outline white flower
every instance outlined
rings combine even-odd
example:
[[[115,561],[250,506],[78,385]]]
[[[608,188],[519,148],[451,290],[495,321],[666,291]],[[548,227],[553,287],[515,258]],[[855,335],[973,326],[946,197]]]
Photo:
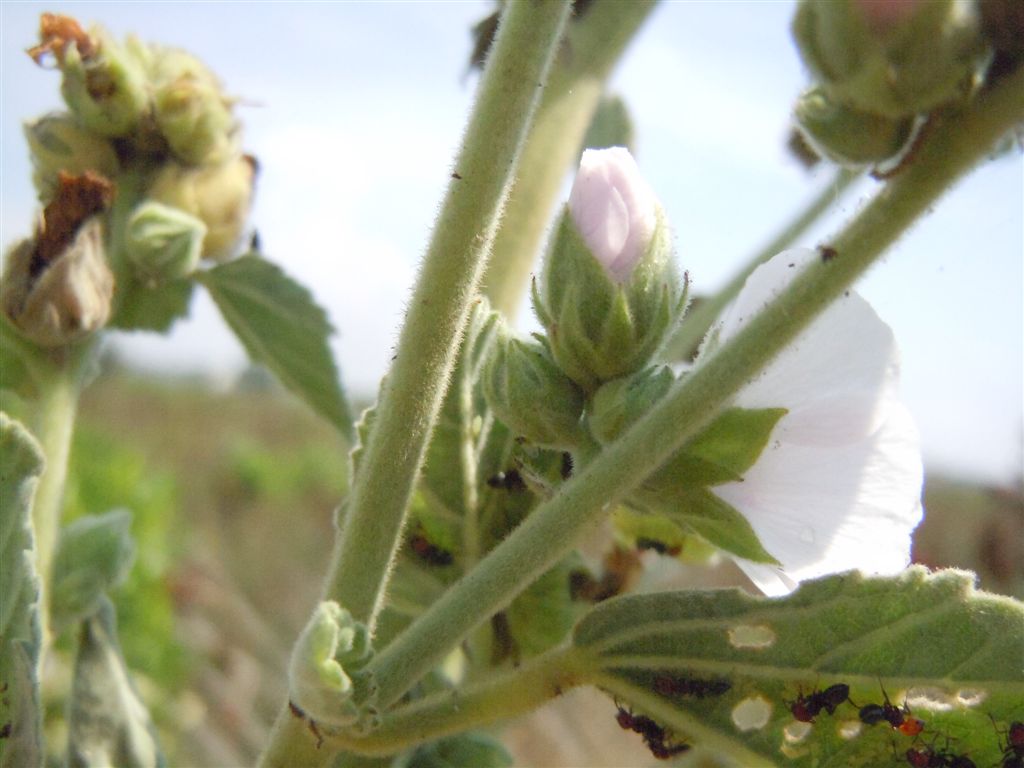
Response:
[[[623,283],[628,279],[634,267],[647,250],[657,223],[657,200],[628,150],[621,146],[605,149],[584,151],[568,202],[571,218],[587,245],[614,282]]]
[[[898,398],[899,354],[891,331],[863,298],[851,292],[834,303],[737,396],[734,405],[747,408],[784,407],[789,411],[777,424],[762,455],[740,481],[712,489],[747,518],[766,550],[781,563],[781,568],[737,559],[738,564],[761,590],[770,595],[787,594],[802,580],[851,569],[877,574],[893,574],[909,564],[912,532],[922,518],[921,492],[923,472],[917,430],[907,409]],[[762,305],[778,294],[804,265],[820,256],[815,250],[799,249],[783,252],[755,270],[730,309],[724,314],[712,346],[732,337]]]

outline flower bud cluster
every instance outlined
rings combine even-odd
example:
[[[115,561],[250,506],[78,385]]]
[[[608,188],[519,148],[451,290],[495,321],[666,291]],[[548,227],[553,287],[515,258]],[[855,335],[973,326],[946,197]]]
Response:
[[[27,52],[38,63],[51,58],[62,77],[61,92],[68,110],[44,116],[25,125],[36,191],[46,211],[34,239],[14,249],[4,265],[4,310],[13,324],[36,343],[51,345],[73,342],[105,325],[114,307],[146,303],[150,297],[132,292],[159,290],[164,284],[185,278],[197,269],[200,259],[224,260],[233,254],[242,235],[251,203],[256,166],[253,157],[243,154],[232,103],[209,68],[185,52],[141,43],[133,38],[118,42],[99,26],[85,30],[71,17],[44,12],[40,23],[40,43]],[[117,197],[117,205],[89,205],[90,194],[102,187]],[[68,280],[87,280],[87,284],[69,285]],[[124,237],[111,238],[111,232],[124,232]],[[114,302],[114,285],[120,293]]]
[[[685,285],[674,265],[665,215],[627,149],[586,150],[545,261],[540,283],[534,285],[534,306],[545,332],[530,341],[514,338],[502,328],[484,375],[484,391],[497,416],[519,435],[539,446],[566,449],[594,440],[586,435],[597,392],[605,385],[645,369],[668,334],[682,316],[686,305]]]
[[[875,165],[898,156],[913,140],[915,128],[927,114],[941,107],[969,99],[979,87],[992,50],[984,35],[974,5],[957,0],[801,0],[793,24],[794,38],[816,82],[798,99],[795,111],[796,122],[812,146],[822,155],[847,166]]]

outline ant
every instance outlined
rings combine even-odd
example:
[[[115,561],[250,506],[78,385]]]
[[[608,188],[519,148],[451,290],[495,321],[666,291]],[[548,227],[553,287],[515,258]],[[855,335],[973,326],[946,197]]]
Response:
[[[676,544],[671,546],[659,540],[646,537],[638,537],[636,540],[636,548],[642,551],[651,550],[661,555],[668,555],[674,557],[680,555],[682,548]]]
[[[519,471],[513,468],[505,472],[499,472],[486,480],[486,484],[490,487],[496,489],[502,489],[516,492],[526,490],[527,487]]]
[[[732,686],[728,680],[720,679],[702,679],[682,677],[674,677],[664,674],[659,674],[654,678],[653,689],[658,693],[664,696],[678,695],[683,696],[693,696],[697,698],[722,695],[730,690]]]
[[[918,748],[911,748],[906,751],[905,755],[907,763],[914,768],[977,768],[975,763],[964,755],[956,755],[946,750],[936,751],[927,746]]]
[[[643,737],[644,742],[654,757],[665,760],[689,750],[690,746],[684,743],[666,744],[666,734],[665,729],[652,719],[643,715],[636,715],[625,709],[616,702],[617,711],[616,718],[619,725],[625,730],[630,730],[639,734]]]
[[[1002,752],[1002,762],[1000,768],[1024,768],[1024,722],[1018,721],[1011,722],[1008,730],[1004,731],[995,726],[995,720],[990,716],[998,733],[1005,738],[1005,745],[1001,744]]]
[[[867,725],[874,725],[884,720],[889,723],[892,728],[908,736],[916,736],[924,730],[925,725],[924,721],[911,716],[911,712],[905,702],[901,709],[892,704],[883,686],[881,686],[884,699],[884,704],[868,704],[860,708],[858,715],[860,720]]]
[[[417,533],[409,538],[409,545],[413,552],[423,560],[432,565],[443,566],[451,565],[454,559],[452,553],[433,544],[421,533]]]
[[[799,691],[797,699],[789,704],[792,715],[798,722],[813,723],[815,718],[823,709],[831,716],[841,704],[849,700],[849,686],[844,683],[838,683],[820,691],[814,691],[806,697]]]

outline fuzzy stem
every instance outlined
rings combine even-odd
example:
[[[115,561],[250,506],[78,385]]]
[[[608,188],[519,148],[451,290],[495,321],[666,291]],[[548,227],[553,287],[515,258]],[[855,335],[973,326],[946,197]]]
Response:
[[[934,130],[913,163],[885,187],[830,244],[839,255],[825,262],[823,258],[803,271],[786,290],[749,321],[748,325],[684,378],[651,411],[561,488],[556,496],[533,511],[528,519],[371,661],[369,668],[377,677],[381,706],[394,702],[441,659],[468,631],[503,607],[568,552],[584,533],[593,528],[626,494],[681,447],[730,403],[734,395],[857,279],[921,215],[929,210],[940,196],[987,154],[1002,136],[1024,118],[1024,72],[1024,67],[978,98],[967,108],[936,116]],[[676,425],[670,433],[664,425]]]
[[[327,596],[338,601],[357,620],[372,626],[378,612],[408,503],[457,355],[462,334],[509,189],[519,151],[570,6],[567,2],[533,3],[508,3],[446,197],[404,324],[395,359],[377,407],[378,416],[349,497],[348,508],[328,583]]]
[[[377,407],[378,419],[372,431],[359,472],[355,476],[325,589],[327,597],[336,600],[358,620],[372,627],[380,608],[410,499],[457,355],[461,336],[478,287],[516,167],[516,163],[571,7],[569,0],[554,2],[517,2],[507,3],[441,211],[411,300],[394,361]],[[260,764],[266,766],[322,765],[331,759],[330,750],[316,750],[314,738],[286,706],[280,712]]]
[[[749,260],[719,292],[703,301],[690,312],[673,336],[667,341],[660,357],[669,360],[686,360],[690,359],[707,332],[726,306],[736,297],[750,275],[757,267],[792,244],[838,200],[862,174],[858,171],[840,169],[832,181],[783,230]]]
[[[438,693],[397,708],[384,715],[381,726],[365,737],[340,741],[338,746],[367,755],[384,755],[470,729],[482,727],[527,713],[585,681],[591,670],[578,648],[564,647],[545,653],[515,669],[493,675],[455,691]]]
[[[42,643],[38,660],[41,667],[51,640],[49,625],[49,600],[51,568],[60,528],[63,498],[77,409],[84,371],[91,361],[92,342],[79,349],[69,348],[58,353],[53,368],[40,366],[36,368],[39,395],[33,421],[34,432],[43,450],[46,462],[36,493],[32,511],[32,520],[35,540],[36,566],[40,581],[39,615]]]
[[[628,2],[593,3],[571,25],[559,55],[553,65],[549,84],[538,108],[534,126],[523,148],[517,175],[493,249],[493,253],[483,283],[491,306],[512,319],[520,305],[545,231],[552,218],[557,196],[567,172],[576,159],[612,68],[637,30],[655,6],[655,0],[632,0]]]

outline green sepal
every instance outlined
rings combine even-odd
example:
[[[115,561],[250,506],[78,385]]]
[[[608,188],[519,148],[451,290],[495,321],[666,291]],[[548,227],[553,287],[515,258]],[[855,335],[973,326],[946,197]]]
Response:
[[[742,480],[742,476],[756,461],[767,445],[775,425],[788,411],[782,408],[748,409],[730,408],[722,413],[649,479],[645,486],[660,493],[684,492],[695,487],[706,487]]]
[[[502,328],[484,369],[482,381],[484,394],[496,416],[516,434],[539,446],[554,448],[569,448],[578,444],[582,438],[580,422],[584,406],[584,394],[551,358],[545,345],[536,341],[515,338]]]
[[[31,518],[32,503],[45,462],[42,450],[34,438],[17,422],[0,411],[0,563],[0,686],[4,690],[0,700],[0,727],[9,728],[6,738],[0,740],[0,768],[17,768],[42,764],[41,715],[37,674],[36,668],[40,644],[39,607],[39,581],[35,565],[34,539]]]
[[[597,149],[613,147],[626,147],[632,154],[635,149],[635,126],[624,101],[619,95],[604,95],[597,106],[579,152],[580,157],[585,149]]]
[[[612,380],[602,385],[593,396],[587,415],[587,424],[591,434],[599,443],[606,444],[612,441],[638,420],[666,394],[675,380],[672,370],[666,366],[648,368],[633,375]]]
[[[127,255],[143,282],[160,284],[185,277],[193,272],[198,265],[207,228],[204,222],[184,211],[158,202],[147,200],[138,205],[128,219],[125,232],[125,247]]]
[[[68,106],[86,128],[106,137],[125,137],[137,127],[148,110],[149,99],[143,66],[129,49],[121,46],[102,30],[91,30],[90,35],[97,38],[98,51],[86,61],[75,44],[68,46],[60,66],[63,75],[61,93]]]
[[[561,369],[588,394],[596,390],[601,383],[636,372],[648,362],[685,310],[685,286],[681,285],[672,257],[670,237],[663,213],[658,210],[658,221],[645,254],[635,266],[626,282],[620,285],[613,281],[590,251],[565,207],[544,265],[540,286],[534,290],[534,306],[545,329],[552,356]]]
[[[639,503],[641,509],[665,517],[683,528],[700,536],[716,547],[739,557],[755,562],[779,565],[778,560],[765,550],[747,519],[736,509],[706,488],[693,488],[689,490],[680,490],[670,496],[663,493],[658,495],[641,490],[630,501],[631,505]]]
[[[265,365],[285,386],[338,428],[348,441],[353,438],[353,425],[348,403],[339,380],[337,368],[328,344],[328,338],[333,331],[325,311],[316,304],[310,292],[269,261],[250,254],[197,274],[200,281],[207,288],[226,321],[254,361]]]
[[[163,768],[166,764],[158,744],[154,725],[146,708],[132,684],[117,638],[115,610],[108,599],[102,598],[96,613],[81,624],[70,699],[68,705],[68,736],[67,765],[76,768],[102,768],[113,765],[131,768]]]
[[[794,117],[804,137],[819,154],[846,167],[858,167],[868,164],[879,163],[897,155],[910,139],[915,121],[912,115],[896,118],[865,112],[831,100],[823,89],[815,87],[805,92],[799,97],[794,110]]]
[[[831,0],[827,2],[804,0],[799,5],[793,24],[793,34],[804,61],[833,100],[863,111],[898,119],[929,111],[946,104],[964,100],[975,86],[987,53],[986,43],[979,30],[975,14],[963,11],[955,0],[932,0],[904,5],[909,9],[902,19],[890,21],[883,29],[873,29],[866,17],[868,4],[850,0]]]
[[[121,295],[117,311],[110,324],[111,327],[129,331],[142,330],[166,333],[178,319],[184,318],[188,313],[195,283],[190,279],[179,279],[160,284],[147,284],[134,275],[125,271],[120,274],[117,290]]]
[[[373,653],[369,632],[364,624],[354,620],[349,612],[333,601],[324,601],[319,604],[293,648],[288,670],[290,701],[317,722],[337,727],[373,728],[379,715],[373,703],[377,689],[372,677],[363,670]]]
[[[79,518],[65,526],[61,531],[53,563],[53,582],[49,606],[51,623],[56,633],[73,623],[84,620],[96,613],[106,594],[122,583],[127,576],[135,557],[135,544],[130,532],[132,520],[129,510],[119,509],[100,515],[92,515]]]
[[[416,748],[397,757],[391,764],[391,768],[465,768],[469,766],[476,768],[507,768],[513,765],[513,759],[501,742],[488,734],[476,730],[444,738]]]

